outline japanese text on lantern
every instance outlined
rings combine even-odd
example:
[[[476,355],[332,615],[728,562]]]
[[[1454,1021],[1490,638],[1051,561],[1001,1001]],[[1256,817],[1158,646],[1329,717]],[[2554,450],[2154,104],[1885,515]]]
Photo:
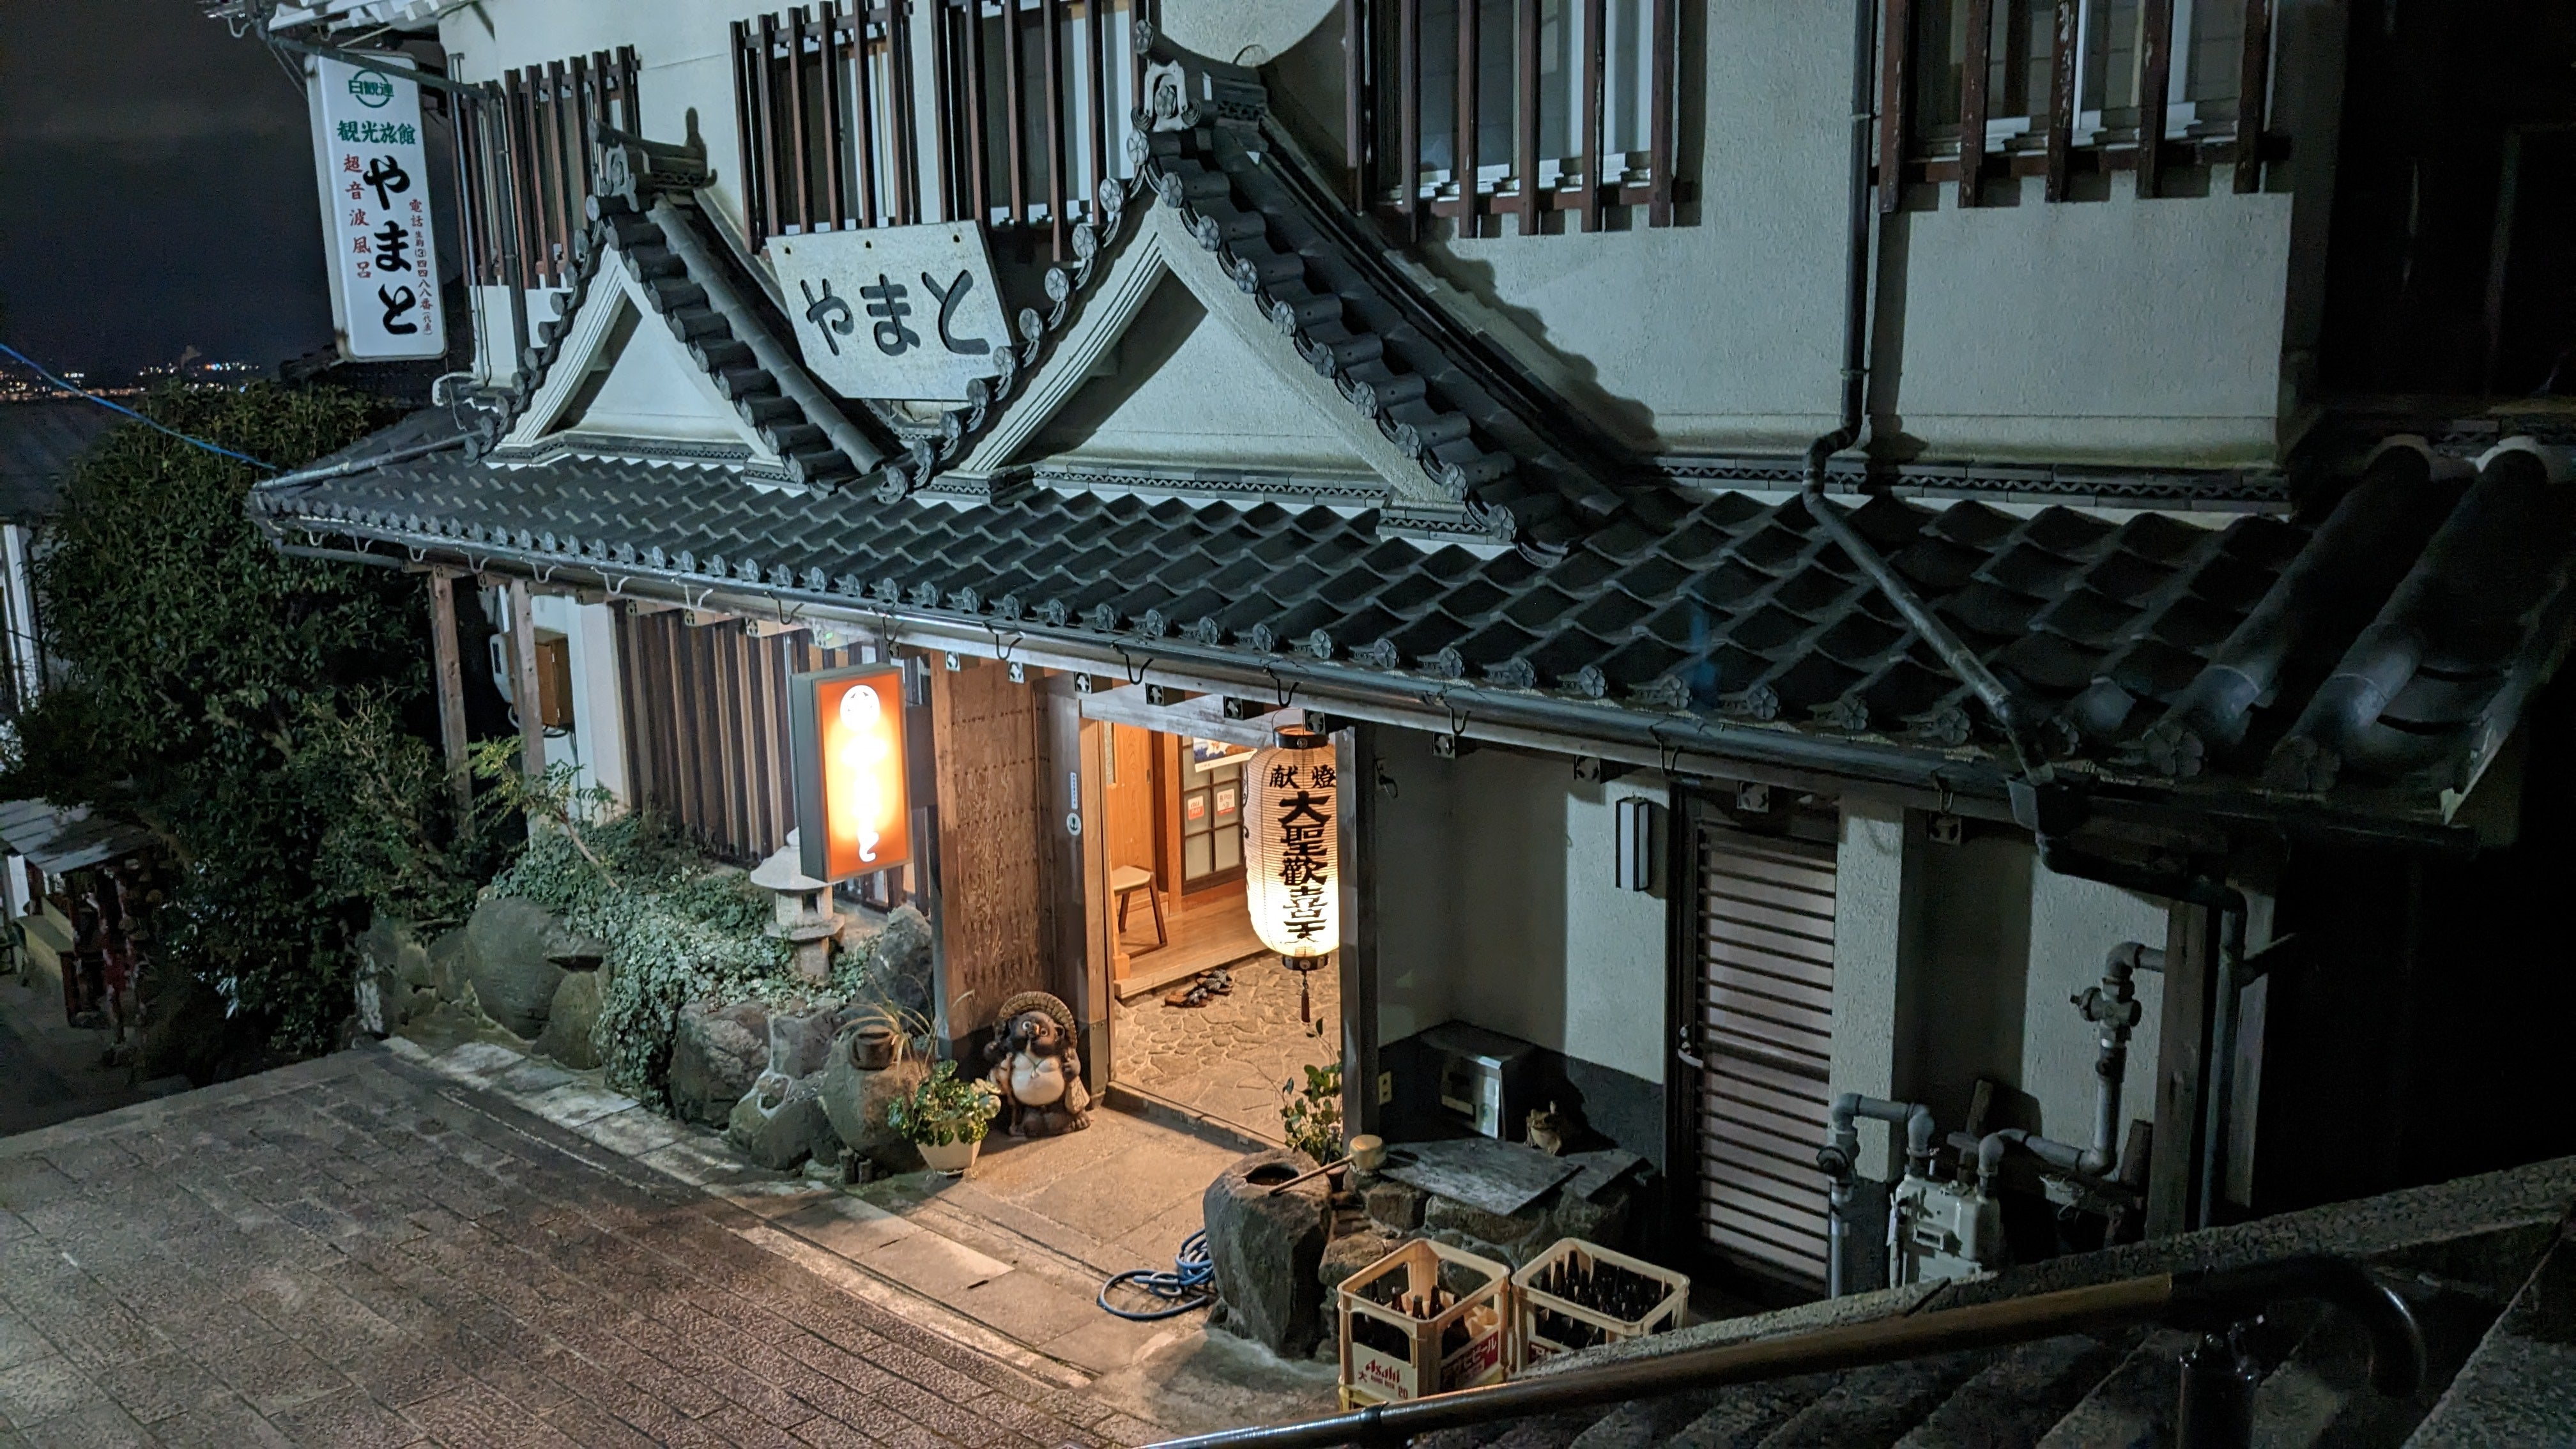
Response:
[[[1329,750],[1278,749],[1256,754],[1248,769],[1257,809],[1246,825],[1253,921],[1262,943],[1286,956],[1322,956],[1338,947],[1336,768]]]
[[[416,81],[317,58],[308,71],[331,295],[343,355],[353,359],[427,358],[444,354],[426,148],[423,140]]]

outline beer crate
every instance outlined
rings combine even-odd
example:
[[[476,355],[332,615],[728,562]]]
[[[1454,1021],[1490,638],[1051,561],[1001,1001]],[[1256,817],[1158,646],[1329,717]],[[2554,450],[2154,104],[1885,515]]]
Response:
[[[1508,1266],[1426,1239],[1414,1239],[1342,1282],[1338,1291],[1341,1403],[1345,1409],[1425,1397],[1502,1381],[1511,1357],[1513,1285]],[[1443,1288],[1456,1295],[1453,1304],[1423,1319],[1373,1300],[1370,1290],[1436,1299]]]
[[[1516,1322],[1512,1370],[1515,1374],[1558,1354],[1665,1331],[1681,1325],[1690,1289],[1688,1276],[1577,1238],[1562,1239],[1514,1275]],[[1587,1270],[1608,1264],[1641,1277],[1663,1290],[1640,1316],[1627,1320],[1568,1300],[1538,1288],[1563,1263]],[[1598,1342],[1566,1342],[1567,1338],[1597,1338]]]

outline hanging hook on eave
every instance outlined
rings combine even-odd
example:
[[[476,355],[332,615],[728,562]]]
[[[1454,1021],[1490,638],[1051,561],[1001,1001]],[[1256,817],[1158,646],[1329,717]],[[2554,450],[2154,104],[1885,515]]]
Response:
[[[1141,685],[1155,662],[1149,655],[1141,664],[1134,663],[1123,646],[1113,645],[1121,660],[1122,670],[1130,686]]]
[[[1678,762],[1682,747],[1678,744],[1667,744],[1663,737],[1664,721],[1656,720],[1649,723],[1648,730],[1649,736],[1657,751],[1661,772],[1669,778],[1677,773]]]
[[[1274,666],[1265,663],[1262,668],[1272,684],[1277,710],[1283,711],[1290,707],[1297,693],[1302,687],[1302,681],[1291,682],[1283,685],[1280,677]]]

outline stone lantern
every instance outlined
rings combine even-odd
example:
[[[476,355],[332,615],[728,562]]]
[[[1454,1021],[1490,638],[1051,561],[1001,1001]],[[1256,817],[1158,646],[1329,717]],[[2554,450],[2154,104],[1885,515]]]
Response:
[[[833,908],[830,883],[803,874],[800,865],[800,831],[790,831],[783,848],[761,862],[750,876],[751,883],[774,894],[774,921],[763,929],[768,936],[788,941],[794,948],[793,968],[800,979],[817,986],[829,982],[831,950],[843,923]]]

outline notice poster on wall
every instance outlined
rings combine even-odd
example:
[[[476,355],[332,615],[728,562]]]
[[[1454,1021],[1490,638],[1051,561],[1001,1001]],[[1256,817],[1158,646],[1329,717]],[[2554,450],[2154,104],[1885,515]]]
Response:
[[[442,356],[447,346],[441,315],[427,156],[417,82],[331,60],[310,57],[306,62],[309,113],[313,121],[327,272],[339,351],[348,360],[426,359]]]

